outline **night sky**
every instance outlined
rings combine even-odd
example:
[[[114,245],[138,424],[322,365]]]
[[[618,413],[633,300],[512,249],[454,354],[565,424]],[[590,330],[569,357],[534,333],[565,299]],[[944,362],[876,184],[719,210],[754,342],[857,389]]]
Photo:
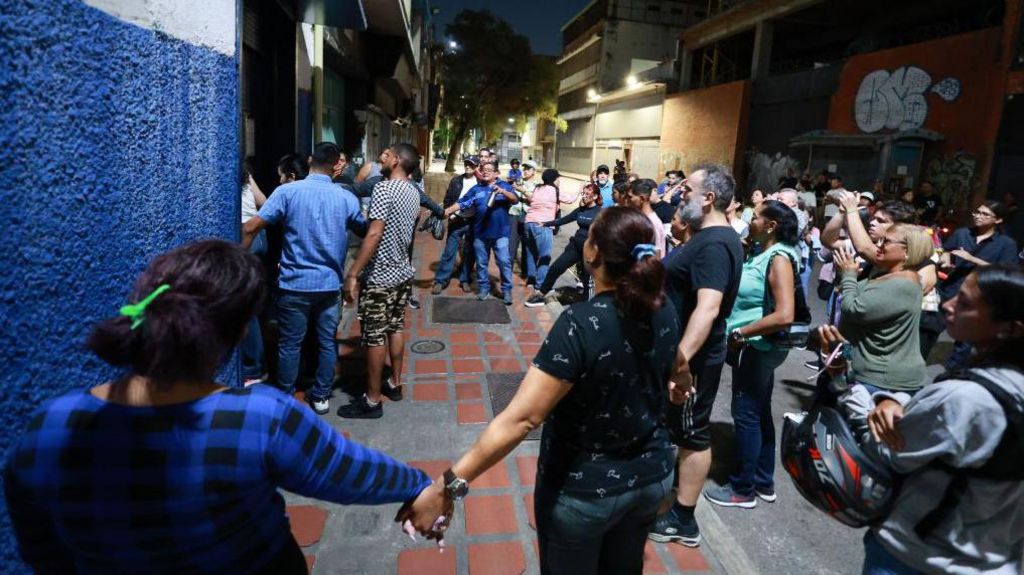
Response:
[[[438,39],[443,41],[445,26],[463,9],[481,10],[486,9],[510,23],[517,32],[529,38],[533,50],[536,54],[559,55],[561,51],[561,35],[560,28],[590,2],[588,0],[431,0],[431,5],[442,9],[435,19],[436,32]]]

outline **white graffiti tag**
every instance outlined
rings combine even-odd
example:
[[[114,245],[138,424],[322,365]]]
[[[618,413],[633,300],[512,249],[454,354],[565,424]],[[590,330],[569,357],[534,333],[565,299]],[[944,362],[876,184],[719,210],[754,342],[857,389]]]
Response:
[[[893,71],[879,70],[870,73],[863,78],[856,95],[855,104],[855,118],[858,126],[863,132],[872,133],[884,129],[903,131],[920,128],[924,123],[928,114],[928,105],[925,95],[929,92],[934,92],[942,99],[948,102],[955,100],[960,94],[960,81],[954,78],[946,78],[934,84],[929,73],[915,66],[904,66]]]

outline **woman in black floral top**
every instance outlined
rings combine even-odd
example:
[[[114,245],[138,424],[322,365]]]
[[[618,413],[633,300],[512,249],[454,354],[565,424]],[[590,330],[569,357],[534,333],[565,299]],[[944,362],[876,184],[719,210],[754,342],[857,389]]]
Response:
[[[555,323],[509,407],[495,418],[473,446],[448,472],[399,515],[400,520],[410,519],[419,531],[437,536],[451,516],[452,502],[466,493],[460,482],[470,482],[509,454],[532,429],[545,422],[539,462],[535,501],[542,573],[641,573],[645,540],[659,507],[670,490],[674,455],[662,417],[669,395],[668,384],[681,333],[677,315],[663,294],[664,270],[654,251],[654,232],[648,219],[638,211],[614,206],[603,211],[593,224],[584,247],[584,258],[595,279],[597,296],[568,308]]]

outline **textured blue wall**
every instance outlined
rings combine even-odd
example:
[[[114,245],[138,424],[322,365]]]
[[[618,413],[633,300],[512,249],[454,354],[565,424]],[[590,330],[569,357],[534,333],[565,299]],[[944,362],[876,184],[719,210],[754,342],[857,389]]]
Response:
[[[0,255],[0,451],[3,455],[24,427],[27,414],[43,400],[73,388],[98,383],[113,375],[111,370],[84,350],[82,343],[92,323],[115,313],[126,297],[134,279],[153,255],[201,237],[238,238],[238,84],[237,59],[129,24],[72,0],[0,0],[0,228],[3,240]],[[0,502],[0,572],[19,572],[18,562],[5,505]]]

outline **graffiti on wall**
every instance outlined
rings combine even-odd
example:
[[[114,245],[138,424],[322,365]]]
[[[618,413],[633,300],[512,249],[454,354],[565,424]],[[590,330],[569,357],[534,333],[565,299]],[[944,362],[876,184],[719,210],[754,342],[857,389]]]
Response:
[[[933,93],[946,102],[952,102],[960,96],[961,86],[959,79],[949,77],[933,83],[930,73],[916,66],[903,66],[891,72],[887,70],[877,70],[866,75],[861,82],[856,95],[855,104],[855,117],[857,125],[863,132],[872,133],[884,129],[904,131],[919,128],[924,124],[928,114],[928,102],[926,97],[929,93]]]
[[[777,153],[774,156],[759,152],[753,151],[747,153],[747,164],[749,173],[748,180],[749,189],[759,189],[773,191],[777,189],[779,180],[786,175],[789,169],[793,169],[796,174],[800,174],[800,165],[798,161],[791,157]]]
[[[975,178],[977,165],[977,159],[964,151],[959,151],[951,155],[936,155],[927,160],[924,167],[924,177],[932,182],[936,190],[942,198],[946,208],[958,213],[964,213],[969,206]]]

